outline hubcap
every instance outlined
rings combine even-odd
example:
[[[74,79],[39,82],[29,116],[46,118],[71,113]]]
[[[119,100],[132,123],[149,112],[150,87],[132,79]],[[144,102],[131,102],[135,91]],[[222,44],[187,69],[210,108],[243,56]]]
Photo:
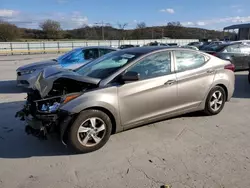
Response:
[[[223,103],[223,96],[221,92],[222,91],[215,91],[212,96],[210,100],[210,106],[213,111],[218,111],[221,107]]]
[[[97,145],[103,138],[106,132],[106,127],[104,122],[102,119],[95,117],[91,117],[93,118],[89,118],[82,123],[79,128],[77,133],[78,141],[83,145],[87,147],[91,147]]]

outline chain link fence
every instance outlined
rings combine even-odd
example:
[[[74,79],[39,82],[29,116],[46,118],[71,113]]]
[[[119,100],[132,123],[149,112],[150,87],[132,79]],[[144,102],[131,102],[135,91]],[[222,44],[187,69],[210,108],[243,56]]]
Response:
[[[4,55],[25,54],[31,54],[52,53],[61,53],[66,52],[75,48],[87,46],[109,46],[117,48],[121,45],[128,44],[137,45],[142,46],[155,41],[162,43],[176,43],[179,45],[185,45],[191,42],[194,42],[199,40],[197,39],[152,39],[150,40],[112,40],[108,41],[98,40],[89,41],[91,40],[85,41],[57,41],[27,42],[1,42],[0,45],[0,55]]]

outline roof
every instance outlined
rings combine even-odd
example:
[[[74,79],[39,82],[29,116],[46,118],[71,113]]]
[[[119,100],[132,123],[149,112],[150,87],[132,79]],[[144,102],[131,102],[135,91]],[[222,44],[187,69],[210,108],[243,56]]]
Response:
[[[85,46],[81,47],[78,47],[74,49],[91,49],[95,48],[100,49],[112,49],[117,50],[117,49],[112,47],[106,46]]]
[[[170,48],[166,46],[146,46],[144,47],[135,47],[131,48],[123,49],[123,51],[127,51],[129,54],[129,52],[140,53],[146,54],[151,52],[163,49]]]
[[[235,29],[241,29],[246,28],[250,28],[250,23],[245,23],[247,24],[242,24],[232,25],[224,28],[224,30]]]

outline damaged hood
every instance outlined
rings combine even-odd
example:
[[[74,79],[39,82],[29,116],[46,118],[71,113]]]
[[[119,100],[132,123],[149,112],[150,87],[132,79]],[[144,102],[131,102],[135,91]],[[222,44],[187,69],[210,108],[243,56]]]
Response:
[[[40,69],[48,66],[59,65],[59,63],[55,60],[49,60],[45,61],[37,62],[22,66],[17,69],[17,71],[30,70],[36,69]]]
[[[39,91],[41,97],[43,98],[48,95],[48,94],[51,90],[55,81],[61,78],[65,78],[73,80],[80,82],[96,85],[98,85],[100,81],[100,79],[93,78],[89,77],[85,77],[73,71],[57,67],[49,67],[47,68],[46,68],[42,71],[39,74],[32,88]]]

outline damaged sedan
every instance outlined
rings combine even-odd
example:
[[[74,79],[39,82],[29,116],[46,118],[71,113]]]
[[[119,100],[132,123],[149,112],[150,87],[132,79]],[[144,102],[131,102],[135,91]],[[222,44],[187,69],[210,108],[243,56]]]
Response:
[[[111,134],[119,132],[135,127],[190,112],[203,110],[207,115],[214,115],[219,113],[223,109],[225,102],[230,100],[233,94],[234,88],[234,66],[229,62],[199,51],[181,48],[175,48],[156,46],[158,47],[150,47],[130,48],[110,53],[103,56],[89,63],[74,71],[53,67],[45,68],[38,76],[34,84],[28,93],[25,107],[20,111],[16,115],[27,123],[26,132],[42,139],[44,139],[53,134],[57,134],[64,144],[72,146],[77,152],[81,153],[92,152],[104,146],[109,139]]]

